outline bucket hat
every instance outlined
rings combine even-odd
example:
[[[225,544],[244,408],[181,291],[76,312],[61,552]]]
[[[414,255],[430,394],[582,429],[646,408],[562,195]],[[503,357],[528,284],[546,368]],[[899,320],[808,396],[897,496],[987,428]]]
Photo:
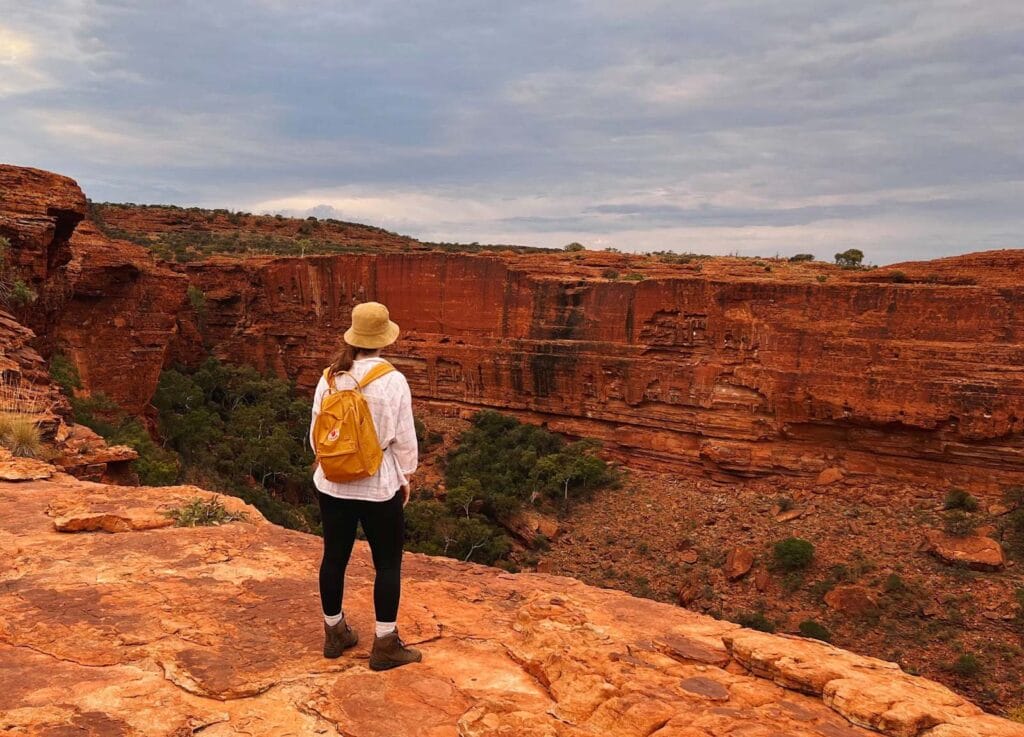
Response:
[[[351,317],[352,322],[351,327],[343,334],[344,341],[351,346],[369,349],[377,349],[385,347],[393,343],[399,335],[399,326],[394,322],[390,320],[389,312],[386,306],[377,302],[367,302],[354,306]]]

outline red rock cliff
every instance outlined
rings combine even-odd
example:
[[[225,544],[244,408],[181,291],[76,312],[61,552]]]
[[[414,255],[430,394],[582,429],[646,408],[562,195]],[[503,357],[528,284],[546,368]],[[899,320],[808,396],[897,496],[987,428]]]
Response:
[[[386,303],[405,332],[393,354],[420,398],[453,408],[495,408],[522,412],[569,433],[602,438],[611,450],[635,462],[742,474],[815,473],[834,465],[853,471],[930,477],[983,487],[1021,479],[1024,461],[1024,252],[1002,252],[992,275],[980,268],[970,284],[951,284],[926,263],[913,266],[928,278],[909,283],[907,264],[892,283],[891,269],[860,274],[827,268],[778,267],[780,274],[725,259],[703,267],[652,265],[643,281],[600,279],[601,265],[624,257],[596,254],[577,262],[559,254],[512,256],[396,254],[211,261],[183,267],[190,281],[206,294],[205,339],[217,355],[294,377],[303,388],[311,388],[347,324],[352,304],[372,298]],[[196,353],[184,330],[174,349],[183,357]],[[958,262],[970,273],[979,253]],[[642,272],[646,261],[624,260]],[[187,310],[181,322],[195,323]]]
[[[142,411],[166,362],[196,359],[208,350],[228,360],[249,362],[311,387],[349,320],[352,305],[371,298],[387,303],[405,332],[393,355],[419,398],[451,411],[493,407],[548,422],[553,429],[603,439],[611,451],[637,464],[728,474],[817,473],[827,468],[956,482],[981,490],[1024,480],[1024,251],[992,252],[860,272],[827,266],[733,259],[675,261],[601,253],[455,254],[420,251],[424,244],[334,223],[336,244],[380,249],[367,253],[291,258],[213,259],[170,268],[157,264],[144,247],[107,237],[88,220],[75,228],[86,202],[71,180],[34,170],[0,166],[0,231],[12,240],[18,263],[42,289],[44,307],[22,318],[44,337],[44,352],[58,346],[74,355],[88,390],[105,392],[133,411]],[[105,208],[104,215],[128,235],[226,228],[276,228],[295,236],[304,222],[217,214],[211,220],[188,210]],[[202,316],[184,299],[187,282],[203,292]]]
[[[35,304],[22,309],[17,317],[40,335],[39,345],[46,355],[56,350],[66,353],[77,363],[86,392],[102,392],[133,413],[141,413],[152,396],[176,322],[175,317],[185,296],[186,278],[158,265],[146,249],[128,242],[108,239],[91,222],[81,222],[86,214],[86,198],[72,179],[33,169],[0,165],[0,234],[10,240],[13,266],[40,295]]]

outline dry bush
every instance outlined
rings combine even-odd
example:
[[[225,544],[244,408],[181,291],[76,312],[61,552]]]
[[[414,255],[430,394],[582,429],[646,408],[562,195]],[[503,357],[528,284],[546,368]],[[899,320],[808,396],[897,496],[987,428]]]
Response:
[[[48,399],[43,392],[23,382],[18,378],[6,378],[0,382],[0,443],[15,455],[23,457],[39,457],[43,450],[40,423],[41,416],[50,408]]]

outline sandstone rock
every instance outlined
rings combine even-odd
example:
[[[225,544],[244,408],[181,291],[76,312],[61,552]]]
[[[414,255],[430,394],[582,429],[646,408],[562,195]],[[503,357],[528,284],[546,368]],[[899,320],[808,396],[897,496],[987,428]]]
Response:
[[[426,252],[416,241],[356,225],[320,223],[318,232],[367,252],[298,258],[210,259],[168,269],[155,264],[145,248],[108,238],[87,218],[84,195],[70,179],[35,170],[4,166],[0,173],[0,233],[11,238],[19,264],[55,295],[71,295],[59,310],[40,310],[32,323],[49,346],[62,341],[81,370],[88,391],[103,391],[134,413],[143,409],[167,360],[195,362],[211,347],[214,354],[292,378],[304,389],[312,388],[355,303],[371,298],[386,302],[405,330],[392,355],[409,378],[415,396],[469,414],[481,407],[502,409],[570,434],[602,440],[609,454],[657,469],[703,470],[715,475],[784,473],[811,476],[828,462],[822,482],[838,480],[834,459],[841,457],[845,471],[998,488],[1024,479],[1024,380],[1015,370],[1024,332],[1024,251],[995,251],[900,266],[904,274],[946,274],[952,281],[920,288],[878,280],[878,275],[831,270],[826,288],[799,267],[755,274],[733,258],[703,260],[700,271],[617,254],[615,258],[646,273],[642,284],[600,278],[608,254],[496,253],[481,254]],[[107,225],[135,233],[297,233],[303,222],[211,215],[164,208],[103,208]],[[187,282],[207,295],[203,332],[184,296]],[[935,314],[957,314],[956,321],[934,319]],[[992,392],[990,376],[1000,376],[999,391]],[[632,408],[643,400],[651,411],[639,413]],[[871,372],[863,362],[871,348]]]
[[[728,579],[733,581],[738,580],[746,575],[752,568],[754,561],[754,554],[746,548],[738,547],[730,550],[728,554],[723,568],[723,572]]]
[[[961,563],[977,570],[1001,570],[1006,564],[1005,554],[999,542],[990,538],[976,535],[967,537],[952,537],[938,530],[928,530],[925,535],[926,549],[935,556],[948,563]]]
[[[560,529],[557,520],[530,509],[524,509],[511,518],[503,522],[503,526],[526,543],[532,546],[536,544],[538,537],[542,536],[548,540],[552,540],[559,535]]]
[[[820,694],[825,702],[853,723],[895,737],[916,737],[927,729],[939,726],[969,723],[975,728],[977,737],[999,735],[1003,729],[1009,734],[1024,734],[1024,728],[998,719],[993,722],[976,707],[943,686],[903,673],[896,664],[851,654],[829,645],[805,639],[773,636],[747,630],[740,630],[724,634],[723,639],[734,658],[758,676],[769,678],[783,686],[810,694]]]
[[[699,555],[697,551],[693,549],[688,549],[690,550],[683,551],[681,555],[680,554],[680,559],[683,563],[691,565],[696,563],[699,559]]]
[[[799,508],[795,508],[784,511],[780,511],[774,515],[776,521],[781,523],[788,522],[798,519],[803,515],[804,510]]]
[[[147,249],[126,241],[111,241],[92,223],[83,220],[87,210],[86,198],[76,183],[68,178],[34,169],[0,165],[0,234],[10,239],[14,264],[41,296],[37,308],[25,313],[26,324],[40,335],[45,346],[59,346],[77,366],[86,391],[103,393],[133,413],[140,414],[152,396],[176,322],[177,314],[185,298],[186,278],[155,264]]]
[[[827,486],[845,478],[842,470],[836,467],[830,467],[821,471],[818,475],[815,483],[820,486]]]
[[[29,481],[49,478],[55,470],[52,465],[36,459],[14,457],[4,449],[0,448],[0,481]]]
[[[838,612],[855,617],[860,617],[876,612],[878,605],[877,595],[868,588],[858,585],[839,585],[827,592],[824,598],[825,603],[832,609]]]
[[[1014,510],[1010,505],[996,502],[989,505],[987,510],[990,515],[997,516],[1002,516]]]
[[[762,568],[756,572],[754,580],[755,588],[760,592],[765,592],[768,588],[770,584],[770,575],[766,569]]]
[[[372,614],[372,565],[365,545],[358,542],[349,571],[345,607],[352,625],[365,636],[354,651],[335,661],[325,661],[319,653],[322,633],[315,577],[320,540],[253,519],[251,523],[202,528],[136,530],[114,535],[63,535],[53,530],[50,514],[87,503],[124,520],[195,494],[195,488],[111,487],[63,479],[0,485],[0,540],[13,574],[0,589],[0,667],[6,679],[0,694],[0,730],[13,734],[141,734],[170,737],[201,730],[213,735],[256,734],[269,737],[340,732],[351,736],[606,737],[704,737],[750,730],[793,737],[867,737],[870,733],[847,719],[899,736],[927,723],[951,737],[1011,737],[1013,725],[985,714],[937,684],[903,674],[896,666],[799,639],[766,635],[665,605],[539,573],[511,575],[489,568],[411,554],[406,559],[401,625],[405,639],[424,650],[424,663],[379,675],[366,670]]]

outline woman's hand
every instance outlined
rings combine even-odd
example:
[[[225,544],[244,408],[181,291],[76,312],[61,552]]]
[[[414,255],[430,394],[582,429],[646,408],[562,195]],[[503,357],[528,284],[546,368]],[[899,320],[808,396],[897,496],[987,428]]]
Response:
[[[401,486],[401,491],[403,495],[403,508],[408,504],[410,499],[411,489],[410,483],[407,483]]]

